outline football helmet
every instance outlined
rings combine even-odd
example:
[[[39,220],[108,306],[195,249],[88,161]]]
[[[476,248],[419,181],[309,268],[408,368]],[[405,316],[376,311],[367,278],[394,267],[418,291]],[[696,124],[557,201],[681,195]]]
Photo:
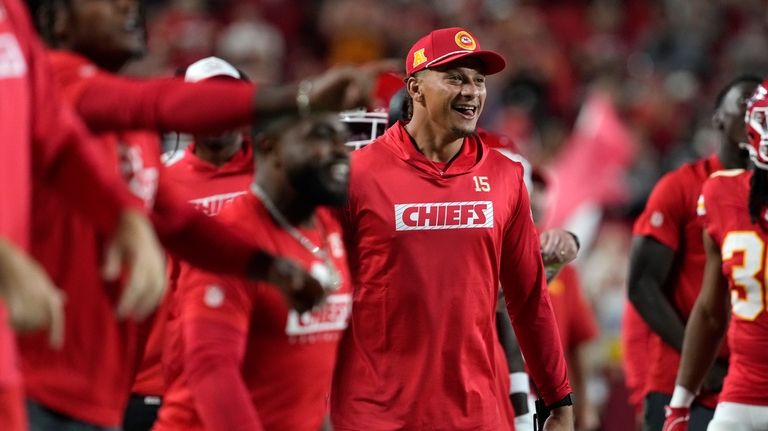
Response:
[[[757,88],[747,103],[747,107],[745,115],[745,121],[748,139],[748,143],[741,144],[741,147],[747,150],[755,166],[761,169],[768,170],[768,81],[765,81]]]
[[[356,150],[369,144],[378,137],[384,134],[387,128],[399,120],[405,118],[407,94],[404,87],[404,80],[402,76],[391,73],[385,73],[378,77],[374,92],[374,106],[355,110],[340,112],[340,120],[346,124],[350,132],[350,137],[346,144],[350,150]]]

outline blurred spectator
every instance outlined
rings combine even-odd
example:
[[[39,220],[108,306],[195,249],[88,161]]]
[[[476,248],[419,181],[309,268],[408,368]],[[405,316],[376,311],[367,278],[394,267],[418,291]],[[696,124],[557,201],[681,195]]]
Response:
[[[217,39],[216,48],[217,55],[228,61],[243,72],[254,82],[280,83],[284,78],[282,70],[285,53],[285,42],[277,28],[262,19],[259,15],[257,9],[250,5],[246,4],[238,8],[237,19],[222,30]]]

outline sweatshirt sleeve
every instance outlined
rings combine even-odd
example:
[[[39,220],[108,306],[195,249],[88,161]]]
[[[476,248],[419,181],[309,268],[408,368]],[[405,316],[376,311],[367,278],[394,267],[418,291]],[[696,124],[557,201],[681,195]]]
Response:
[[[77,117],[62,101],[56,88],[41,43],[27,25],[30,54],[28,63],[31,91],[31,111],[34,115],[31,132],[33,156],[33,172],[45,185],[55,190],[64,201],[93,223],[100,232],[109,235],[115,230],[123,210],[129,207],[140,208],[141,203],[130,194],[104,155],[98,152],[99,144],[95,142]]]
[[[75,96],[76,110],[92,131],[97,132],[137,129],[151,129],[165,132],[172,131],[195,134],[216,134],[251,124],[254,118],[253,100],[256,89],[254,85],[239,81],[221,81],[211,80],[195,83],[187,83],[177,78],[141,80],[111,75],[106,73],[99,73],[86,80]]]
[[[249,265],[260,249],[233,229],[210,217],[196,210],[173,192],[173,187],[160,178],[154,210],[151,217],[160,241],[173,255],[195,266],[209,271],[242,276],[248,275]]]
[[[255,431],[263,430],[257,411],[252,402],[241,372],[245,354],[252,303],[241,283],[193,268],[185,267],[180,280],[180,289],[177,295],[181,312],[183,345],[183,364],[190,391],[193,395],[194,406],[206,429],[216,430]],[[220,289],[222,301],[215,307],[211,307],[206,300],[210,289]]]
[[[184,353],[187,366],[190,389],[194,396],[194,405],[196,410],[207,429],[242,431],[263,431],[259,418],[251,400],[240,371],[242,359],[244,355],[246,334],[225,324],[193,320],[185,323],[184,334],[186,348]]]
[[[519,197],[512,221],[505,230],[502,248],[500,278],[509,314],[523,354],[534,381],[546,403],[551,404],[558,401],[571,392],[567,376],[567,370],[557,325],[546,285],[546,278],[542,260],[538,236],[532,218],[527,190],[520,179]]]

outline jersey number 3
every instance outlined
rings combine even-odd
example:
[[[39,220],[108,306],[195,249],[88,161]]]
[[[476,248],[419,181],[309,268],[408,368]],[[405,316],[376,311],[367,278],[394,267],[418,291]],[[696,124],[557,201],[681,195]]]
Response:
[[[737,231],[728,233],[723,242],[721,251],[723,261],[732,260],[737,253],[742,254],[741,262],[732,266],[731,278],[734,285],[731,291],[732,312],[737,317],[747,320],[754,320],[765,309],[765,294],[764,290],[765,282],[757,277],[765,267],[764,254],[765,246],[764,241],[753,231]]]

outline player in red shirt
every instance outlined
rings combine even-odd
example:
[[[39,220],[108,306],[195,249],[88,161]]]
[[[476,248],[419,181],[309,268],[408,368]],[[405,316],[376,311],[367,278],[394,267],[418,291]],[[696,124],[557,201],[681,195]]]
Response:
[[[761,80],[750,77],[741,77],[724,87],[717,99],[713,120],[715,128],[721,133],[722,143],[718,154],[684,166],[662,178],[654,189],[643,212],[635,222],[633,247],[630,259],[629,286],[629,299],[657,337],[653,338],[645,400],[645,431],[660,431],[664,421],[664,408],[670,401],[674,385],[675,372],[679,363],[685,323],[701,288],[702,270],[705,258],[700,224],[696,217],[695,208],[703,183],[713,172],[726,168],[744,167],[747,162],[746,153],[738,147],[745,139],[743,126],[744,102]],[[723,359],[712,369],[711,379],[692,410],[691,427],[695,430],[704,430],[712,416],[718,390],[727,367],[727,361]]]
[[[545,430],[573,429],[573,419],[565,363],[546,286],[538,238],[531,217],[520,165],[489,149],[473,134],[485,99],[485,76],[504,69],[504,60],[496,53],[481,50],[474,36],[461,28],[435,30],[414,44],[406,61],[408,91],[413,101],[413,114],[409,124],[396,124],[375,142],[353,153],[349,206],[345,215],[345,230],[355,291],[351,326],[343,340],[331,395],[332,422],[336,430],[445,429],[497,430],[500,425],[499,402],[496,386],[496,337],[493,329],[497,292],[501,283],[523,352],[546,402],[553,408]]]
[[[113,277],[120,269],[121,260],[127,262],[126,285],[121,301],[122,312],[141,314],[147,310],[163,291],[159,249],[148,222],[136,211],[138,207],[114,174],[107,170],[97,152],[93,151],[91,139],[71,112],[60,103],[57,92],[51,84],[50,73],[40,44],[35,35],[23,5],[16,0],[2,0],[0,4],[0,131],[3,137],[0,147],[0,233],[0,288],[4,300],[8,302],[12,322],[27,330],[52,323],[51,332],[58,332],[60,298],[50,290],[50,282],[37,264],[23,254],[28,245],[32,178],[43,184],[95,226],[107,237],[113,237],[106,276]],[[5,305],[0,301],[0,429],[13,431],[26,429],[13,337],[9,327]],[[60,337],[53,336],[54,344],[60,343]]]
[[[228,205],[245,195],[252,180],[254,169],[253,152],[245,131],[237,130],[214,137],[196,136],[193,142],[183,151],[171,155],[166,162],[165,179],[176,187],[179,197],[210,217],[215,217]],[[150,430],[157,416],[165,389],[165,382],[161,367],[161,356],[165,337],[166,311],[170,293],[158,311],[143,353],[143,359],[135,380],[123,423],[123,431]],[[210,79],[247,79],[232,65],[216,57],[209,57],[194,63],[187,68],[184,74],[186,82],[198,82]],[[169,275],[169,292],[173,292],[177,282],[181,263],[169,255],[168,269]]]
[[[745,118],[751,159],[756,167],[754,171],[728,170],[715,173],[705,182],[698,208],[704,230],[703,241],[707,257],[701,293],[695,303],[686,329],[681,361],[664,431],[684,431],[688,429],[691,405],[718,353],[727,331],[730,351],[730,363],[714,416],[707,429],[711,431],[755,431],[768,429],[768,351],[765,347],[768,342],[768,312],[766,308],[766,263],[765,246],[768,239],[768,139],[768,80],[759,86],[749,101]]]
[[[346,201],[349,161],[345,146],[345,130],[335,115],[326,114],[300,119],[280,119],[255,138],[256,176],[249,193],[224,209],[219,218],[263,244],[267,250],[299,261],[306,268],[335,286],[322,307],[303,314],[290,310],[282,299],[267,285],[249,283],[241,279],[214,275],[184,266],[171,306],[170,339],[163,356],[169,384],[154,431],[187,430],[272,430],[317,431],[327,415],[327,398],[339,343],[351,309],[351,288],[340,226],[329,209],[318,206],[340,206]]]

